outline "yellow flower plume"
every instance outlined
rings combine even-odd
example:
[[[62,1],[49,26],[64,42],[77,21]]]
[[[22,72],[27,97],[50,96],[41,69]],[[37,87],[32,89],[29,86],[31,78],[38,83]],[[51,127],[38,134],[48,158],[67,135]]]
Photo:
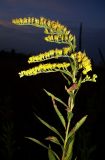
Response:
[[[52,34],[45,37],[45,39],[46,41],[51,42],[62,43],[69,44],[74,41],[75,37],[76,36],[70,35],[72,34],[66,35],[54,34],[53,36]]]
[[[48,35],[45,38],[45,40],[49,42],[62,43],[69,44],[67,45],[72,46],[73,50],[74,51],[76,47],[75,42],[75,36],[71,34],[69,30],[66,28],[68,27],[66,27],[58,22],[59,21],[54,21],[47,19],[43,17],[37,18],[31,17],[27,17],[29,18],[17,18],[12,20],[12,23],[18,25],[30,25],[41,28],[44,28],[44,33]]]
[[[12,23],[18,25],[32,25],[37,27],[41,27],[45,28],[45,33],[48,34],[54,34],[56,33],[68,35],[70,32],[71,31],[68,31],[66,27],[58,22],[59,21],[53,21],[49,19],[44,18],[44,17],[37,18],[31,17],[27,17],[29,18],[17,18],[12,20]]]
[[[74,53],[70,56],[73,58],[75,58],[75,60],[76,60],[78,64],[78,68],[81,69],[83,69],[82,73],[85,74],[86,74],[90,71],[92,71],[92,69],[91,60],[87,57],[85,52],[81,53],[83,52],[80,51],[76,53]]]
[[[50,64],[52,63],[41,64],[37,66],[27,70],[22,70],[24,71],[19,72],[19,76],[21,77],[25,76],[29,76],[36,75],[40,73],[55,72],[62,70],[66,70],[70,65],[70,63],[62,62],[64,63],[54,63]]]
[[[53,49],[48,51],[49,52],[41,53],[38,55],[29,57],[28,62],[28,63],[32,63],[44,61],[49,59],[63,57],[68,55],[69,56],[72,52],[72,48],[70,47],[65,47],[61,49],[57,49],[57,47],[54,51]]]
[[[46,53],[41,53],[38,55],[33,56],[29,57],[28,62],[29,63],[43,62],[43,61],[55,58],[66,57],[67,57],[67,61],[68,60],[72,58],[74,60],[74,64],[69,64],[73,62],[71,60],[69,63],[63,62],[65,63],[52,63],[54,64],[49,63],[45,64],[41,64],[38,66],[37,66],[25,71],[22,71],[19,73],[20,77],[24,76],[28,76],[35,75],[41,73],[51,72],[56,71],[63,69],[67,69],[67,67],[71,65],[71,70],[74,69],[74,70],[77,69],[77,71],[74,73],[78,73],[78,70],[81,70],[84,75],[86,75],[84,81],[91,81],[89,80],[95,81],[96,77],[97,79],[96,75],[92,75],[94,76],[91,78],[88,76],[88,72],[93,70],[92,69],[91,61],[87,56],[85,52],[78,51],[80,52],[75,52],[76,44],[75,36],[71,34],[70,30],[66,29],[68,28],[66,27],[57,21],[50,20],[43,17],[37,18],[33,17],[30,17],[26,18],[17,18],[12,20],[12,23],[18,25],[30,25],[41,28],[44,28],[44,32],[47,36],[44,39],[48,42],[53,42],[61,44],[65,44],[68,46],[61,49],[54,49],[44,52]],[[76,65],[74,68],[73,65],[76,64]]]

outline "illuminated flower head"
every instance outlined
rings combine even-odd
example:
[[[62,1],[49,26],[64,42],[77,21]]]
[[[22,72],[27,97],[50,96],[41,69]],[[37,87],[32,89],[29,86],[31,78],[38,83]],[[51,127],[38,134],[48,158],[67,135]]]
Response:
[[[40,63],[51,59],[55,59],[63,57],[63,59],[62,63],[52,63],[40,64],[30,69],[19,72],[20,77],[27,76],[36,75],[40,73],[44,73],[53,72],[59,71],[67,75],[72,79],[73,83],[76,82],[77,84],[77,79],[78,78],[74,77],[74,72],[76,77],[77,75],[79,73],[77,72],[82,70],[82,74],[86,76],[85,77],[82,82],[89,81],[93,81],[95,82],[96,77],[97,79],[96,75],[93,75],[93,77],[88,76],[88,72],[93,70],[92,69],[91,60],[88,58],[85,52],[80,52],[82,51],[77,52],[75,51],[76,45],[76,43],[75,36],[71,34],[70,30],[66,29],[68,28],[66,27],[57,21],[55,21],[41,17],[39,18],[30,17],[26,18],[17,18],[12,20],[12,23],[18,25],[31,25],[35,27],[44,28],[44,34],[47,35],[44,39],[48,42],[52,42],[60,44],[64,44],[67,45],[67,46],[60,49],[56,48],[57,49],[52,49],[43,53],[29,57],[28,61],[29,65],[31,63]],[[68,68],[69,66],[69,70]]]
[[[41,64],[37,66],[30,69],[19,72],[20,77],[26,76],[30,76],[35,75],[42,73],[55,72],[62,70],[66,70],[70,65],[70,64],[65,62],[63,63],[52,63],[54,64],[49,63],[45,64]]]
[[[78,69],[83,69],[82,73],[85,74],[86,74],[90,71],[92,71],[92,68],[91,61],[87,56],[85,52],[83,52],[79,51],[79,52],[71,54],[71,57],[77,61],[78,65]]]

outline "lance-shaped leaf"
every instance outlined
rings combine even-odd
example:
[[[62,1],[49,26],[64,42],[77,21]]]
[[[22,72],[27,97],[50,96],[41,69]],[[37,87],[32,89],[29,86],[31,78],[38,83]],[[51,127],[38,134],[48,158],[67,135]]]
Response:
[[[80,75],[80,77],[77,84],[78,84],[78,87],[75,92],[75,97],[76,95],[77,94],[82,82],[82,75]]]
[[[71,123],[71,121],[73,117],[73,112],[68,110],[67,114],[67,118],[70,123]]]
[[[71,139],[68,139],[67,146],[66,147],[66,151],[65,155],[64,160],[71,160],[72,159],[73,151],[74,137],[76,136],[73,135]]]
[[[57,158],[55,159],[54,160],[60,160],[58,156],[54,151],[51,150],[49,151],[49,149],[52,149],[43,144],[42,142],[39,141],[40,141],[34,138],[31,137],[24,137],[32,141],[45,148],[45,149],[47,149],[51,157],[53,157],[53,156]],[[51,153],[51,152],[53,152]],[[49,159],[49,160],[51,160]],[[53,160],[53,159],[52,160]]]
[[[58,137],[52,136],[48,136],[50,137],[46,137],[45,140],[48,140],[58,145],[62,146],[57,138]]]
[[[85,121],[87,117],[87,115],[85,116],[78,121],[69,133],[68,136],[68,140],[74,133],[75,135],[75,133]]]
[[[34,142],[47,149],[48,149],[48,147],[38,140],[34,138],[30,137],[24,137]]]
[[[40,119],[38,120],[48,128],[59,136],[64,143],[64,139],[63,138],[56,128],[52,126],[39,117],[40,116],[34,115],[38,118],[36,119]]]
[[[73,52],[75,52],[76,44],[76,39],[74,35],[73,39],[73,43],[72,46]]]
[[[54,99],[52,97],[53,106],[62,124],[65,129],[66,129],[66,123],[64,118],[62,114],[59,110],[56,104]]]
[[[69,86],[71,84],[70,80],[68,78],[64,73],[60,71],[60,72],[65,79],[67,80]],[[70,75],[70,77],[71,77],[71,76]]]
[[[60,99],[51,93],[44,89],[44,90],[47,94],[49,96],[62,104],[67,108],[68,106]]]
[[[51,146],[49,146],[48,151],[48,156],[49,160],[58,160],[56,159],[60,160],[60,159],[56,153],[51,149]]]
[[[59,71],[64,74],[68,76],[72,79],[72,77],[73,77],[71,72],[67,69],[63,70],[60,69]],[[69,60],[70,62],[70,57]],[[71,66],[71,63],[70,64]],[[70,83],[71,83],[71,82],[70,81]]]

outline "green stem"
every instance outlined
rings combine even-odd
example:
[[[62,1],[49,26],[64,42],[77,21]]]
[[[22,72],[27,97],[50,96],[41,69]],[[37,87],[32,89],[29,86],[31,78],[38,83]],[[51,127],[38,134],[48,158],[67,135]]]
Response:
[[[66,151],[67,144],[69,131],[70,127],[71,117],[72,119],[71,112],[73,112],[69,110],[68,112],[67,110],[67,115],[68,119],[67,117],[68,121],[65,133],[65,137],[63,149],[62,159],[60,160],[64,160]],[[71,98],[70,105],[68,106],[73,107],[74,103],[74,97],[72,96]]]
[[[68,136],[70,128],[70,124],[72,116],[71,114],[74,106],[74,102],[75,98],[74,89],[73,92],[72,90],[69,98],[70,100],[68,105],[67,116],[67,120],[68,120],[66,129],[65,133],[65,137],[63,149],[62,158],[61,160],[64,160],[66,155],[65,156],[66,152],[68,139]],[[74,61],[72,67],[71,65],[72,71],[72,82],[75,83],[76,83],[76,74],[77,72],[76,61]]]

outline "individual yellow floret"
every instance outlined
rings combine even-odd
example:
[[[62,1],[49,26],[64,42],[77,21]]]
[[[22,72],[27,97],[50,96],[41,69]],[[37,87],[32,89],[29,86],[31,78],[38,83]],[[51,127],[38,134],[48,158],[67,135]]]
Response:
[[[93,74],[92,81],[95,82],[96,82],[97,75],[95,74]]]
[[[97,75],[95,74],[94,73],[92,77],[91,77],[88,75],[87,75],[83,78],[82,83],[86,82],[87,81],[96,82]]]

